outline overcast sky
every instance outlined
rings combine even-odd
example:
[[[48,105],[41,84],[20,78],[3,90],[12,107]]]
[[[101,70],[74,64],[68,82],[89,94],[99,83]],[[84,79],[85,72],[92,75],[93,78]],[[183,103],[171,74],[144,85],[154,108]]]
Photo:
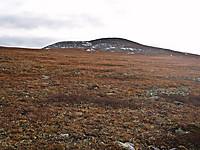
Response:
[[[107,37],[116,37],[125,38],[142,44],[161,47],[179,51],[200,54],[200,1],[198,0],[1,0],[0,5],[0,45],[5,46],[14,46],[25,47],[40,48],[58,41],[86,40],[90,40]]]

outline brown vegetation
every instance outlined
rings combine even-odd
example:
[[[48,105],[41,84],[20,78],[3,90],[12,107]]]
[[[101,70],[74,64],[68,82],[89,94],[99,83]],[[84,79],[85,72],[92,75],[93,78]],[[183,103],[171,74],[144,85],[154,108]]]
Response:
[[[108,52],[96,51],[88,52],[84,50],[76,49],[34,50],[26,49],[5,48],[1,47],[0,52],[0,146],[3,149],[123,149],[114,141],[129,142],[134,143],[136,149],[154,149],[152,148],[167,149],[173,148],[182,149],[200,149],[200,83],[197,79],[200,78],[200,59],[184,56],[172,56],[162,55],[146,56],[142,54],[128,54],[125,52]]]

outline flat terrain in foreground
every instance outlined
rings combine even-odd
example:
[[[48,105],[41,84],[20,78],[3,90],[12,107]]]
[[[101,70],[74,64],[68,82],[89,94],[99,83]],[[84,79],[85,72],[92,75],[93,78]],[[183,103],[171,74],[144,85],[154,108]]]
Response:
[[[90,51],[75,49],[39,50],[7,48],[1,47],[0,52],[0,144],[1,149],[123,149],[116,141],[133,143],[136,149],[170,149],[174,148],[179,149],[200,149],[200,59],[184,56],[172,56],[162,55],[148,56],[123,52],[114,52]]]

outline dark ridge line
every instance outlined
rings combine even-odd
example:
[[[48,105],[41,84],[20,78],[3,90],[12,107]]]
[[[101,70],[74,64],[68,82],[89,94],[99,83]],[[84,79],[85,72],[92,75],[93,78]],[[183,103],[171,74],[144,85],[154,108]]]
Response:
[[[102,41],[107,40],[120,40],[132,43],[137,44],[143,46],[145,46],[141,44],[130,40],[123,38],[113,37],[111,38],[103,38],[87,41],[90,42]]]
[[[49,47],[51,49],[58,49],[62,47],[54,47],[53,46],[56,45],[62,44],[60,45],[69,44],[74,44],[72,43],[79,45],[87,43],[95,44],[98,45],[100,43],[108,43],[120,45],[121,43],[123,46],[123,42],[126,46],[126,44],[131,47],[138,49],[142,49],[144,51],[148,53],[154,53],[152,52],[147,52],[150,51],[156,51],[172,53],[172,55],[175,54],[179,55],[178,54],[182,55],[187,56],[198,58],[200,59],[200,55],[196,54],[193,54],[185,52],[181,52],[169,49],[168,49],[157,47],[145,45],[123,38],[113,37],[109,37],[107,38],[101,38],[88,41],[62,41],[51,44],[44,47],[43,49],[45,49]],[[143,52],[138,52],[141,53],[145,53]],[[51,48],[52,45],[52,47],[54,48]],[[106,51],[105,49],[104,51]]]

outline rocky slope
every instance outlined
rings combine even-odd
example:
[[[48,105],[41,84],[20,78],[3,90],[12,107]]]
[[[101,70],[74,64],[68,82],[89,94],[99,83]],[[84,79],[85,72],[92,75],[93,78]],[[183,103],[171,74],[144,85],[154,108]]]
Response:
[[[72,41],[58,42],[54,44],[44,47],[44,49],[48,49],[63,48],[87,48],[96,49],[104,51],[122,51],[126,50],[131,51],[141,51],[144,46],[138,43],[133,42],[125,39],[117,38],[101,38],[103,39],[99,39],[90,41]]]
[[[58,42],[51,45],[49,45],[43,48],[44,49],[48,49],[67,48],[84,48],[96,50],[107,51],[125,51],[144,52],[164,52],[164,49],[157,48],[153,47],[146,46],[129,40],[120,38],[102,38],[100,39],[93,40],[89,41],[68,41]]]
[[[185,55],[194,57],[199,58],[199,56],[197,55],[179,52],[167,49],[143,45],[139,43],[134,42],[126,39],[120,38],[100,38],[102,39],[98,39],[89,41],[68,41],[58,42],[44,47],[43,49],[47,49],[72,48],[78,48],[83,49],[89,51],[93,51],[98,50],[103,51],[122,52],[126,52],[139,53],[149,55],[153,55],[164,54],[170,56],[178,55],[185,56]]]

